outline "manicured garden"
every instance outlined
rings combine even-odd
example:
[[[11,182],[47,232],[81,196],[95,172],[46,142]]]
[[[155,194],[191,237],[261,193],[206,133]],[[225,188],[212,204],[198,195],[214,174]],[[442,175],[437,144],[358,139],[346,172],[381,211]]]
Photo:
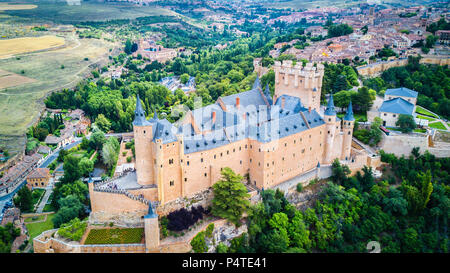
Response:
[[[443,130],[446,130],[446,127],[440,122],[436,122],[432,123],[429,123],[428,125],[429,127]]]
[[[31,242],[33,239],[34,238],[39,235],[43,232],[54,228],[52,220],[54,216],[54,214],[48,214],[47,217],[46,221],[43,222],[31,223],[26,224],[26,227],[28,231],[28,233],[30,237],[29,241]]]
[[[91,229],[84,243],[85,245],[100,244],[126,244],[141,243],[144,235],[144,228],[112,228],[110,229]]]
[[[416,113],[423,115],[430,116],[430,117],[439,118],[439,117],[422,107],[420,106],[416,106]]]

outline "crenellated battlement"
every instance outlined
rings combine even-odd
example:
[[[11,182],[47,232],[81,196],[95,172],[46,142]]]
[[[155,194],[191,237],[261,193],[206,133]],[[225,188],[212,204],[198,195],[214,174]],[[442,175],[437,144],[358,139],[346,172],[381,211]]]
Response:
[[[294,66],[292,60],[286,60],[282,62],[276,60],[274,64],[275,80],[275,96],[274,101],[279,97],[283,95],[287,95],[299,97],[304,107],[310,107],[318,111],[320,107],[320,99],[323,75],[324,75],[324,68],[323,64],[319,64],[307,63],[303,66],[303,62],[297,62]]]
[[[294,66],[292,60],[286,60],[281,62],[279,61],[275,61],[274,65],[274,69],[275,73],[280,73],[292,75],[297,75],[305,77],[322,76],[324,72],[324,68],[323,64],[316,64],[316,66],[313,65],[313,63],[306,63],[304,67],[302,62],[297,62]]]

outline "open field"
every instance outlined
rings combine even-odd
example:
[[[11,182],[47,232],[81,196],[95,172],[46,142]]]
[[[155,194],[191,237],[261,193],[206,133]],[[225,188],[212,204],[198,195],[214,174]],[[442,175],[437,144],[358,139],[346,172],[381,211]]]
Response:
[[[39,116],[40,111],[44,108],[43,101],[46,95],[50,92],[73,87],[88,73],[92,70],[92,65],[97,62],[107,60],[109,53],[109,49],[114,47],[115,45],[106,41],[97,39],[83,39],[79,40],[72,34],[65,37],[66,43],[65,48],[50,51],[30,53],[18,56],[21,58],[0,59],[0,69],[9,71],[36,80],[35,82],[25,84],[18,86],[0,90],[0,143],[3,143],[3,137],[8,137],[7,148],[14,145],[12,136],[23,136],[27,129]],[[64,69],[61,69],[61,65],[64,65]]]
[[[0,40],[0,59],[10,57],[14,55],[31,52],[49,49],[61,46],[65,44],[64,38],[59,37],[51,35],[44,35],[46,36],[34,37],[29,37],[19,38],[4,40]]]
[[[37,8],[37,5],[30,5],[26,4],[24,5],[18,4],[4,3],[0,3],[0,11],[11,10],[25,10]]]
[[[57,23],[75,23],[87,21],[99,21],[121,19],[134,19],[138,17],[168,15],[178,15],[178,14],[167,9],[149,6],[138,6],[127,3],[106,3],[82,2],[81,5],[76,5],[70,6],[65,2],[53,2],[43,1],[31,2],[29,3],[38,3],[38,8],[27,10],[10,10],[4,11],[6,14],[26,18],[32,18],[38,21],[51,21]]]
[[[22,76],[17,74],[2,70],[0,70],[0,89],[2,89],[20,85],[35,82],[35,80],[27,77]]]

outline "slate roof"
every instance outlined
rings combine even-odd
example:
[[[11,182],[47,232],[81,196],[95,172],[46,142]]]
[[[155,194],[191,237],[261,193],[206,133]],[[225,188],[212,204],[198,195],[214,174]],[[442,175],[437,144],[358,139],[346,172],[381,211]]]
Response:
[[[379,109],[380,112],[385,112],[401,114],[412,115],[414,110],[414,105],[407,101],[401,98],[395,98],[390,100],[384,101]]]
[[[355,120],[353,115],[352,104],[352,103],[351,100],[348,106],[346,115],[344,116],[344,120],[349,121],[353,121]]]
[[[387,89],[385,93],[385,95],[400,96],[406,97],[417,98],[418,94],[418,92],[412,90],[404,87],[400,87],[402,88],[391,89]]]
[[[145,113],[139,100],[137,102],[134,125],[142,124],[147,125],[152,125],[154,139],[162,139],[163,143],[178,141],[175,133],[183,135],[184,154],[187,154],[211,149],[244,139],[249,138],[263,142],[269,142],[319,126],[325,123],[322,117],[314,110],[310,111],[303,106],[299,98],[286,95],[279,96],[273,106],[268,84],[263,92],[258,77],[251,90],[220,98],[227,107],[227,111],[223,111],[218,102],[192,111],[194,123],[202,133],[196,134],[192,125],[181,120],[177,123],[177,127],[166,120],[159,120],[155,112],[154,118],[150,120],[145,120]],[[329,102],[329,111],[335,111],[332,97]],[[239,97],[241,107],[237,110],[235,106],[237,97]],[[213,111],[217,114],[214,123],[212,116]],[[265,101],[269,101],[269,107]]]
[[[336,114],[335,108],[334,105],[333,96],[334,95],[330,94],[327,107],[325,110],[324,114],[330,116],[335,116]]]

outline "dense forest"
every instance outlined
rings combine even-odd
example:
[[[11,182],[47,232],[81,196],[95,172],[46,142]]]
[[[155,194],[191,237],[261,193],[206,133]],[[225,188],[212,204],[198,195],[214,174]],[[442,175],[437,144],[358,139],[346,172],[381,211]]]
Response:
[[[350,171],[347,166],[340,164],[337,159],[333,164],[331,181],[323,185],[312,206],[300,210],[288,202],[281,191],[267,190],[262,192],[262,201],[250,208],[247,225],[248,232],[234,239],[229,248],[222,244],[217,248],[217,252],[240,253],[287,252],[291,253],[318,252],[368,252],[367,245],[370,241],[379,242],[382,253],[436,252],[447,253],[449,248],[448,219],[450,210],[449,187],[449,158],[438,159],[427,152],[420,156],[418,148],[414,148],[411,156],[398,158],[392,154],[382,153],[382,161],[386,163],[383,178],[374,180],[372,168],[365,167],[354,176],[349,177]]]

